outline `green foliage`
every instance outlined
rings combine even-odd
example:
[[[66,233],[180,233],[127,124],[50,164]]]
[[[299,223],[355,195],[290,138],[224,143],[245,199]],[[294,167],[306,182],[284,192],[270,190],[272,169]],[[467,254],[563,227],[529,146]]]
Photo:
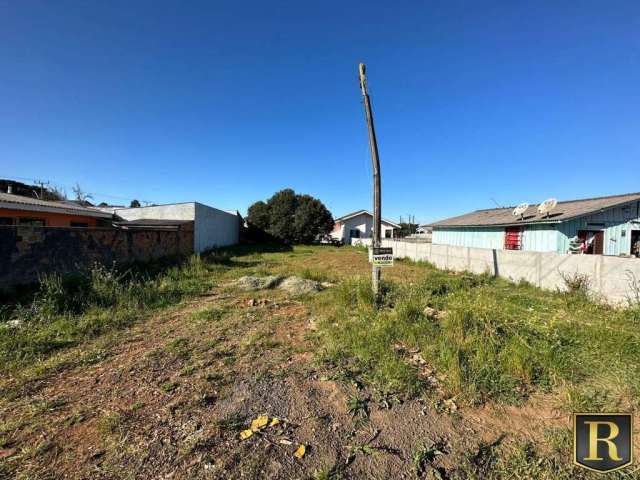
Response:
[[[249,208],[247,220],[250,225],[261,229],[276,238],[288,243],[310,243],[317,235],[329,233],[333,227],[333,219],[331,214],[321,202],[309,195],[297,194],[291,189],[284,189],[276,193],[265,202],[261,201],[255,203]]]
[[[349,279],[332,289],[328,300],[317,300],[318,317],[327,319],[319,323],[325,359],[341,368],[362,372],[359,377],[385,391],[414,396],[430,388],[421,375],[419,366],[394,346],[416,351],[436,377],[445,396],[455,396],[459,402],[477,403],[494,399],[511,403],[520,401],[532,392],[580,384],[580,389],[567,390],[567,403],[573,406],[586,405],[596,408],[606,408],[620,404],[637,404],[640,380],[632,370],[640,361],[640,334],[637,308],[616,309],[591,301],[584,295],[544,291],[524,283],[516,285],[487,275],[458,274],[440,271],[425,265],[423,279],[413,283],[384,283],[383,305],[378,309],[374,309],[370,281],[361,277]],[[606,392],[603,398],[588,396],[587,391]]]

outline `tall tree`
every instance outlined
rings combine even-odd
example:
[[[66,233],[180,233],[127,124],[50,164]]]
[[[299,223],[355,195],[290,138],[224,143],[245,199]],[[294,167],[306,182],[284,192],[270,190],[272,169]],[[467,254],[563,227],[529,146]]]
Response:
[[[261,201],[255,203],[249,208],[247,220],[250,225],[261,229],[274,237],[290,243],[303,243],[312,241],[319,234],[327,234],[333,227],[333,219],[331,214],[321,201],[309,195],[298,195],[291,189],[284,189],[276,193],[265,202]]]

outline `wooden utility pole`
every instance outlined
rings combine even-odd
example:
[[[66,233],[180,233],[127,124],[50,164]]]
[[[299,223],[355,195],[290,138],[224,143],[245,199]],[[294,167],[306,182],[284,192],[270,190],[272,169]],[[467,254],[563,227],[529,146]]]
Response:
[[[373,228],[372,249],[381,247],[381,189],[379,156],[370,99],[367,90],[365,73],[366,69],[365,64],[359,63],[359,72],[360,84],[363,97],[367,124],[370,150],[372,162],[373,180]],[[381,268],[372,263],[372,287],[377,303],[380,295],[380,288]]]

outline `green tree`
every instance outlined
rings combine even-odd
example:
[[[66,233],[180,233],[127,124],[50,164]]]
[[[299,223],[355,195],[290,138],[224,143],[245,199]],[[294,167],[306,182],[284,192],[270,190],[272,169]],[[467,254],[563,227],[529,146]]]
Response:
[[[130,208],[137,208],[141,207],[141,206],[140,202],[136,199],[135,199],[130,202]]]
[[[331,214],[321,201],[309,195],[298,195],[291,189],[284,189],[276,193],[265,202],[261,201],[255,203],[249,208],[247,220],[250,225],[256,227],[281,240],[291,243],[303,243],[310,242],[319,234],[326,234],[332,230],[334,222]]]
[[[262,201],[258,201],[249,207],[248,212],[248,219],[252,219],[247,221],[253,225],[253,226],[266,231],[269,226],[269,209],[266,203]]]

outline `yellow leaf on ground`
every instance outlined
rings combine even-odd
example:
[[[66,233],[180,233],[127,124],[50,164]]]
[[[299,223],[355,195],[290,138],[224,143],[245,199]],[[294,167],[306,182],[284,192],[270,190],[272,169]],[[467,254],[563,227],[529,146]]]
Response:
[[[252,436],[253,435],[253,431],[251,429],[247,429],[240,432],[240,437],[243,441],[244,440]]]
[[[260,429],[264,427],[268,424],[269,418],[267,415],[260,415],[251,422],[251,431],[256,432]]]
[[[304,456],[306,452],[306,448],[304,444],[300,444],[296,451],[295,450],[294,456],[299,459],[300,459]]]
[[[274,417],[269,424],[270,428],[272,426],[278,425],[280,422],[278,418],[276,417]]]

